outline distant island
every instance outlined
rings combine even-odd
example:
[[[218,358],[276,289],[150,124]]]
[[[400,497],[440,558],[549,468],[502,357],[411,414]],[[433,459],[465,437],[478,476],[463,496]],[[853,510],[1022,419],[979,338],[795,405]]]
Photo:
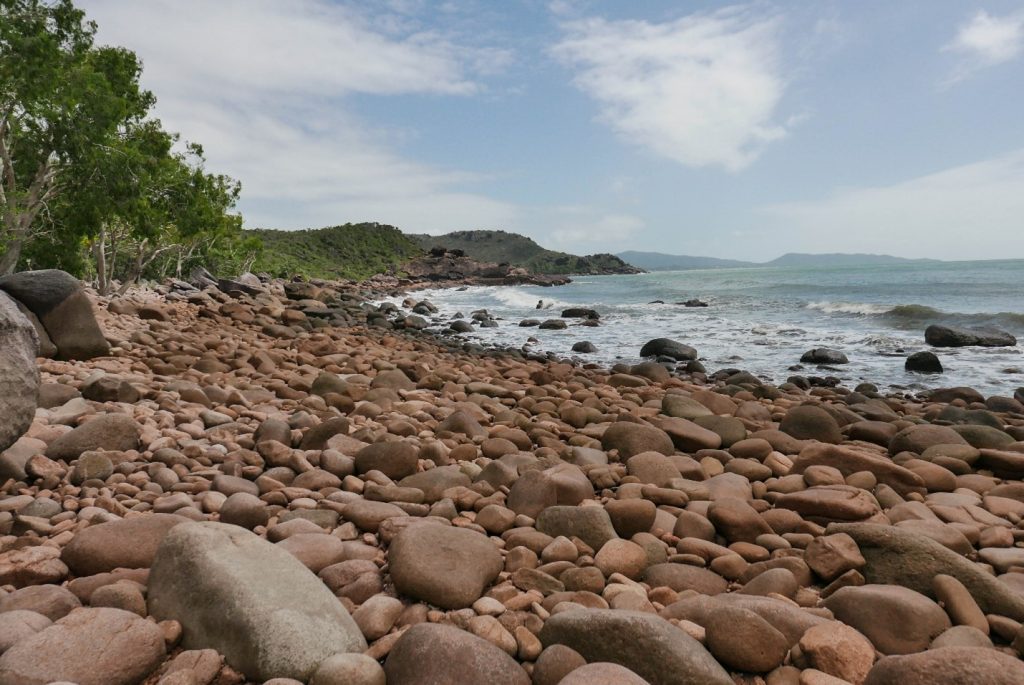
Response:
[[[941,260],[925,259],[911,259],[879,254],[851,253],[810,254],[806,253],[788,253],[768,262],[755,262],[683,255],[675,255],[656,252],[626,251],[616,255],[624,261],[645,270],[660,271],[725,268],[764,267],[828,267],[851,266],[879,266],[914,263],[936,263]]]

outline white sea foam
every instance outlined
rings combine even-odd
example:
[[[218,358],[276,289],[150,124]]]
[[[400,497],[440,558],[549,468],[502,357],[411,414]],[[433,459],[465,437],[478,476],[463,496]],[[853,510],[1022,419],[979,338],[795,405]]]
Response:
[[[544,308],[565,308],[571,305],[559,300],[545,297],[539,297],[520,288],[516,287],[496,287],[488,292],[489,295],[503,304],[511,308],[518,309],[535,309],[538,300],[543,300]]]
[[[842,302],[821,301],[819,302],[812,302],[805,306],[808,309],[820,311],[829,314],[833,314],[838,313],[843,314],[872,315],[885,314],[893,309],[892,305],[882,304]]]

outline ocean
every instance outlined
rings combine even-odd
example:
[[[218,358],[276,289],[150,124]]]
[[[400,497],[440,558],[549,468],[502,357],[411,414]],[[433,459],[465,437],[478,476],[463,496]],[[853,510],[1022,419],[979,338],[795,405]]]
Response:
[[[836,376],[849,386],[871,381],[885,391],[915,392],[936,387],[971,386],[985,394],[1010,395],[1024,384],[1024,260],[972,262],[910,263],[897,265],[818,268],[748,268],[658,272],[637,275],[579,276],[569,285],[557,287],[501,286],[417,291],[415,298],[429,300],[440,309],[432,328],[445,329],[453,314],[485,309],[499,321],[497,328],[478,328],[463,337],[489,345],[521,347],[534,337],[527,349],[609,365],[619,362],[636,363],[641,346],[651,338],[668,337],[695,347],[710,374],[720,368],[740,368],[776,384],[795,374]],[[946,371],[940,376],[905,372],[904,359],[910,353],[931,348],[924,341],[924,330],[931,323],[999,328],[1019,337],[1018,347],[935,349]],[[524,318],[558,318],[563,307],[592,307],[601,314],[600,327],[582,327],[570,318],[567,330],[540,330],[517,325]],[[808,364],[797,370],[802,353],[818,346],[844,351],[851,363],[824,371]],[[585,340],[592,342],[599,351],[585,356],[570,352],[573,343]],[[695,298],[708,303],[707,308],[688,308],[676,303]]]

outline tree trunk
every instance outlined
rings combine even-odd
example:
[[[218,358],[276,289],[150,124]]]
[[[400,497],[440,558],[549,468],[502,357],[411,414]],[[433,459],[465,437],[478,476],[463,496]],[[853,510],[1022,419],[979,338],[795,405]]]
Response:
[[[0,257],[0,275],[7,275],[13,273],[17,266],[20,256],[23,244],[22,238],[12,238],[6,245],[6,250]]]
[[[96,263],[97,281],[97,289],[101,295],[105,295],[109,293],[110,284],[107,266],[106,243],[106,226],[101,226],[97,240],[93,243],[92,248]]]

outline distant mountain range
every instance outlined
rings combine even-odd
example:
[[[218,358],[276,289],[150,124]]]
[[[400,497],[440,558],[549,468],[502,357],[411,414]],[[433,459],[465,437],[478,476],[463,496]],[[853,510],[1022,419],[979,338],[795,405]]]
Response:
[[[674,255],[656,252],[625,251],[617,254],[624,261],[639,268],[654,271],[757,267],[812,267],[867,266],[878,266],[913,263],[933,263],[939,260],[921,259],[909,259],[887,255],[834,253],[824,254],[789,253],[768,262],[754,262],[683,255]]]

